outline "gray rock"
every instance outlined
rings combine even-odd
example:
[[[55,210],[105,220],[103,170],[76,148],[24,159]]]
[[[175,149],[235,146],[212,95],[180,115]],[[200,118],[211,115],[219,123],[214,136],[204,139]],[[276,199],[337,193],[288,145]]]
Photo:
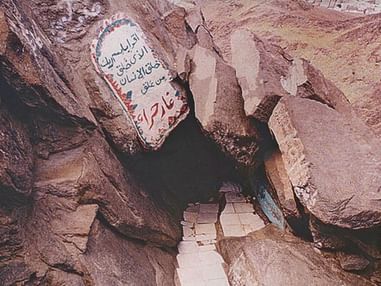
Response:
[[[381,157],[380,142],[370,130],[355,117],[345,116],[323,104],[312,100],[293,97],[286,97],[281,99],[270,118],[269,125],[279,145],[285,165],[286,170],[296,194],[304,206],[315,216],[324,223],[346,228],[359,229],[375,226],[381,224],[381,197],[379,193],[381,185],[381,178],[379,174],[381,170]]]

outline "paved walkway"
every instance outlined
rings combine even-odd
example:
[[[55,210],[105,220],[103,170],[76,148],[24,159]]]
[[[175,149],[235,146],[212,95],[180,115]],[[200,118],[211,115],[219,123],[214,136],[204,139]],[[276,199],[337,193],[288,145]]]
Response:
[[[177,259],[178,264],[176,281],[178,286],[229,286],[226,271],[226,265],[221,256],[216,249],[216,242],[225,237],[238,237],[247,235],[248,233],[264,227],[264,223],[254,211],[253,206],[241,193],[241,188],[237,185],[230,183],[224,183],[220,190],[221,198],[218,203],[198,204],[189,204],[188,208],[184,211],[182,224],[183,228],[183,240],[179,243]],[[220,213],[220,208],[226,202],[224,209]]]

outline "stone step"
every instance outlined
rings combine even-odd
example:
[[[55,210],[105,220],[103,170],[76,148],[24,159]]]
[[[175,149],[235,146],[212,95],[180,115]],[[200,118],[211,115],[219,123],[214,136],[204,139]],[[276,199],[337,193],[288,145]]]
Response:
[[[214,264],[216,265],[211,265],[200,267],[178,268],[177,273],[181,286],[198,286],[203,285],[207,286],[212,285],[217,285],[221,286],[225,285],[229,285],[224,268],[223,268],[222,264]]]
[[[180,286],[230,286],[223,266],[224,261],[220,254],[216,251],[217,234],[216,223],[220,224],[222,228],[223,236],[236,236],[240,237],[264,227],[264,223],[254,211],[253,205],[241,193],[241,186],[231,183],[224,183],[219,191],[225,199],[226,203],[225,207],[218,219],[220,204],[216,203],[200,204],[189,204],[183,215],[184,219],[181,223],[183,227],[183,239],[178,246],[178,251],[177,260],[179,267],[176,272]]]

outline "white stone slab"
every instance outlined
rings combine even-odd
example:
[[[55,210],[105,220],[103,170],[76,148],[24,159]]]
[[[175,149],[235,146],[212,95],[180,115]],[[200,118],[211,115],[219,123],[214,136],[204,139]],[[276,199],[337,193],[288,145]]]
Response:
[[[256,214],[248,213],[241,213],[243,214],[238,214],[240,222],[243,224],[260,225],[264,224],[263,223],[262,219],[257,215]]]
[[[197,223],[199,224],[203,223],[204,224],[208,224],[215,223],[217,222],[217,218],[218,214],[216,213],[200,213],[197,218]]]
[[[198,217],[198,213],[192,212],[184,211],[183,215],[184,219],[184,221],[194,223],[196,222]]]
[[[183,236],[186,237],[190,237],[195,235],[195,230],[191,228],[188,226],[183,226],[182,228],[183,232]]]
[[[233,203],[234,209],[236,213],[252,213],[254,212],[253,205],[250,203]]]
[[[198,246],[198,248],[199,252],[203,252],[216,250],[216,247],[214,243],[212,243],[210,244],[202,245]]]
[[[194,252],[196,253],[182,253],[177,255],[177,261],[180,268],[188,268],[197,267],[199,266],[201,261],[200,260],[198,253],[199,252]]]
[[[200,211],[198,212],[203,213],[218,213],[219,207],[219,205],[217,204],[200,204]]]
[[[243,225],[239,224],[235,224],[237,225],[228,225],[224,227],[223,228],[223,232],[225,237],[241,237],[246,235],[245,231],[244,230]]]
[[[200,248],[196,242],[197,241],[181,241],[178,245],[178,250],[180,254],[191,253],[193,253],[198,252]]]
[[[251,225],[243,225],[243,230],[244,228],[245,235],[247,235],[252,232],[262,229],[265,225],[264,222],[262,225],[258,224],[259,225],[255,225],[249,224]]]
[[[196,242],[199,243],[200,246],[208,245],[217,243],[216,239],[212,239],[208,240],[198,241]]]
[[[208,280],[207,283],[208,286],[230,286],[228,281],[226,277],[224,278],[213,280]]]
[[[192,236],[186,236],[188,237],[183,236],[182,239],[184,241],[196,241],[196,235]]]
[[[220,217],[220,222],[223,227],[226,225],[231,225],[240,224],[240,222],[239,215],[235,213],[229,214],[222,213]]]
[[[195,233],[198,234],[216,234],[216,228],[214,223],[212,224],[196,224],[195,227]]]
[[[208,251],[206,252],[199,252],[199,258],[201,262],[201,265],[220,264],[224,262],[223,258],[221,256],[218,252],[214,251]]]
[[[223,268],[222,264],[217,264],[215,265],[210,265],[202,268],[203,281],[204,280],[211,280],[222,279],[226,277],[226,274]]]
[[[203,278],[203,273],[199,267],[195,267],[193,268],[177,268],[177,272],[181,285],[192,285],[192,284],[189,283],[196,283],[194,285],[205,285],[205,281]]]
[[[184,226],[194,227],[194,225],[195,223],[185,221],[181,221],[181,225]]]
[[[196,241],[206,241],[215,240],[216,238],[216,233],[212,234],[196,234]]]
[[[224,210],[223,209],[222,214],[235,213],[235,210],[233,206],[233,203],[226,203]]]
[[[188,281],[183,284],[180,285],[183,286],[209,286],[208,283],[208,281],[200,281],[202,282],[196,281]]]

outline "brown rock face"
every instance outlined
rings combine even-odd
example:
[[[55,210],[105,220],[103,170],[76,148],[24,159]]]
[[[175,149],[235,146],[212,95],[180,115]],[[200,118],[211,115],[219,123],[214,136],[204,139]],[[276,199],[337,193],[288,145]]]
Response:
[[[97,142],[95,146],[91,144],[65,152],[60,153],[50,156],[49,160],[40,160],[37,165],[35,188],[41,193],[71,196],[79,203],[96,203],[100,206],[99,211],[108,223],[127,236],[133,237],[170,246],[174,246],[180,237],[179,229],[174,222],[165,211],[161,210],[148,198],[144,194],[137,183],[126,172],[110,149],[100,137],[96,136],[91,139]]]
[[[99,221],[96,221],[92,230],[91,238],[88,244],[88,251],[82,258],[88,268],[89,272],[94,273],[93,278],[93,285],[101,286],[106,285],[147,285],[170,286],[174,285],[175,259],[175,255],[156,248],[133,241],[127,240],[103,226]]]
[[[365,119],[365,121],[373,130],[380,138],[381,136],[381,88],[379,88],[370,94],[368,94],[356,100],[353,104],[356,111],[361,117]]]
[[[11,199],[12,196],[18,197],[13,192],[20,195],[29,195],[33,181],[32,173],[33,163],[33,159],[32,146],[25,128],[10,114],[4,108],[2,103],[0,101],[0,148],[0,198],[7,199]]]
[[[312,100],[290,97],[281,99],[275,109],[268,123],[279,145],[285,165],[286,170],[297,196],[312,214],[325,223],[347,228],[361,229],[379,225],[381,221],[380,204],[380,189],[381,183],[379,174],[381,166],[381,158],[379,142],[371,131],[356,118],[344,116],[325,105]]]
[[[282,285],[306,285],[307,280],[309,285],[319,286],[326,285],[373,285],[373,284],[358,276],[347,273],[343,271],[337,266],[331,266],[332,261],[328,264],[326,259],[320,256],[309,244],[287,234],[283,234],[273,226],[269,226],[259,231],[252,233],[248,236],[243,238],[231,238],[225,239],[219,242],[219,246],[225,259],[229,265],[229,280],[232,286],[255,285],[273,286]]]

